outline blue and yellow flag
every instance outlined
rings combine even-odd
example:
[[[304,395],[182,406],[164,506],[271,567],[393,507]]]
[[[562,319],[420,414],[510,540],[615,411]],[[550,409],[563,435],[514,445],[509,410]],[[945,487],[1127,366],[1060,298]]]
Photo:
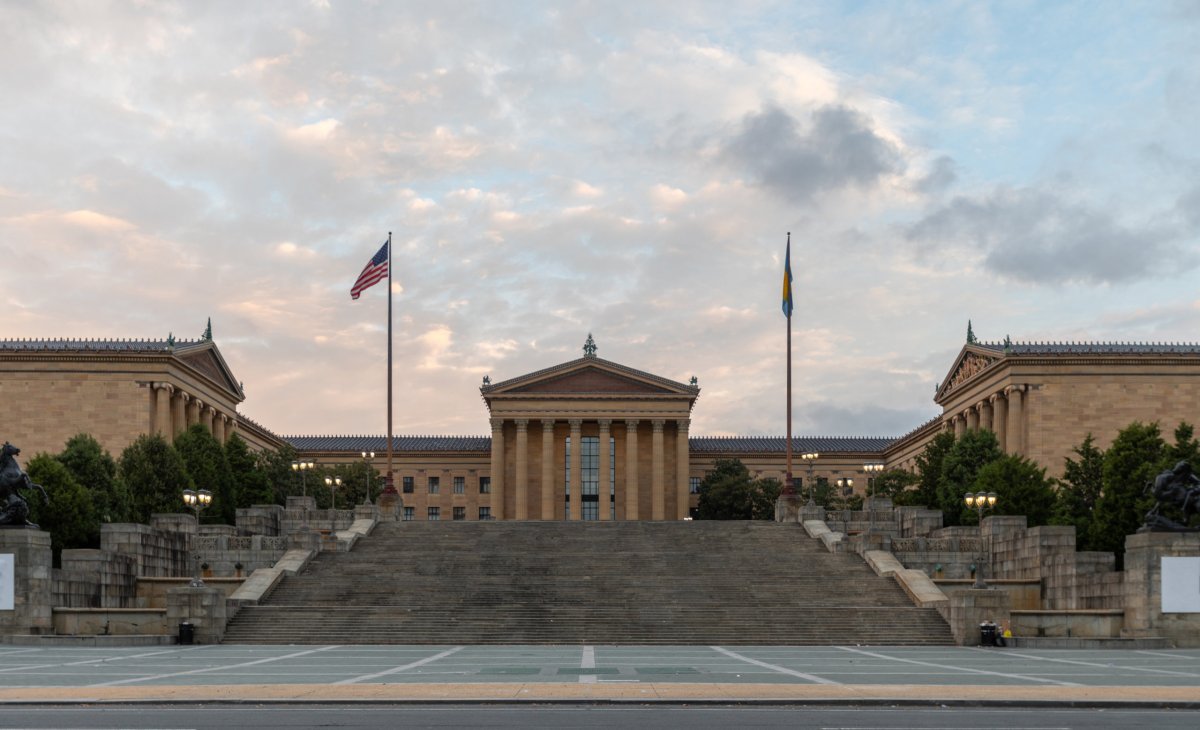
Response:
[[[785,316],[790,318],[793,309],[792,288],[792,282],[793,278],[790,268],[790,234],[788,235],[787,252],[785,256],[785,269],[783,278],[782,293],[782,310]]]

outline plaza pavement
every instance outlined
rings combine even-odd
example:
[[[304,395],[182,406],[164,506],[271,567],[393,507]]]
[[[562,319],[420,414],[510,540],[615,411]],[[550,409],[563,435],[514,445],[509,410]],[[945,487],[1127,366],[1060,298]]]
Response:
[[[0,646],[0,703],[263,702],[511,702],[718,703],[929,704],[1170,707],[1200,709],[1200,650],[1058,650],[836,646],[827,647],[467,646],[263,646],[233,645],[103,648]]]

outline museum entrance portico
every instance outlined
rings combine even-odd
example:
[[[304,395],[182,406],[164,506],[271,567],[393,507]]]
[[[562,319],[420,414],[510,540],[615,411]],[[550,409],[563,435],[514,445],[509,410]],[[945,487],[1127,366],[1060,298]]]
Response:
[[[679,383],[595,357],[594,351],[580,359],[496,384],[485,381],[480,391],[491,413],[491,515],[494,520],[675,520],[687,517],[690,509],[688,433],[691,409],[699,392],[698,385]]]

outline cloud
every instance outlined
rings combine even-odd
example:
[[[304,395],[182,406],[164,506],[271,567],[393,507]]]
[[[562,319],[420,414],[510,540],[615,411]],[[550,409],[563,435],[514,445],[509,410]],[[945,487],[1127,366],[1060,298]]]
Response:
[[[824,106],[813,112],[811,125],[804,129],[795,117],[779,107],[770,107],[744,118],[739,132],[724,145],[723,156],[729,162],[749,174],[755,181],[779,195],[797,203],[809,201],[820,194],[850,187],[870,188],[887,176],[902,173],[905,168],[903,157],[895,144],[875,132],[864,115],[844,106]]]
[[[1118,220],[1112,212],[1068,200],[1055,193],[1034,188],[998,188],[988,194],[975,197],[960,196],[928,213],[905,230],[905,236],[925,259],[965,254],[978,259],[987,270],[1007,278],[1039,284],[1068,283],[1108,284],[1136,281],[1197,266],[1196,252],[1183,249],[1179,229],[1151,221],[1135,228]]]

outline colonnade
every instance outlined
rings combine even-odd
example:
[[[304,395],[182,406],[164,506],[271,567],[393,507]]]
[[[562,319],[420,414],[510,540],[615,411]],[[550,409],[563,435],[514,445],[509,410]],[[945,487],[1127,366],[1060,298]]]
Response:
[[[1008,385],[1002,390],[987,396],[946,418],[946,429],[952,429],[956,437],[960,437],[968,430],[983,428],[994,431],[1002,451],[1017,454],[1026,454],[1025,401],[1028,385]]]
[[[571,443],[568,491],[577,501],[582,495],[582,440],[584,419],[513,419],[491,418],[491,511],[493,519],[556,519],[557,502],[563,497],[555,467],[555,425],[564,422],[569,425]],[[615,427],[624,431],[624,484],[615,484],[624,514],[617,512],[617,519],[634,520],[649,518],[655,520],[682,519],[688,515],[690,454],[688,443],[689,419],[649,419],[651,434],[650,472],[649,477],[651,514],[646,516],[639,513],[641,475],[640,470],[638,431],[641,419],[590,419],[597,427],[601,450],[598,462],[598,480],[600,495],[599,520],[611,520],[608,498],[611,477],[608,445]],[[539,420],[541,424],[540,503],[531,505],[529,428],[531,420]],[[676,473],[670,479],[666,472],[665,429],[668,420],[673,420],[676,426]],[[507,484],[505,423],[512,423],[515,432],[513,454],[513,484]],[[676,497],[676,514],[668,516],[666,494],[672,479]],[[513,491],[513,511],[506,515],[506,491]],[[577,509],[571,518],[580,519],[582,510]]]
[[[151,388],[154,417],[152,431],[170,442],[187,428],[198,423],[205,425],[217,440],[222,443],[236,430],[237,423],[235,418],[220,411],[215,405],[208,403],[172,384],[163,382],[153,382]]]

